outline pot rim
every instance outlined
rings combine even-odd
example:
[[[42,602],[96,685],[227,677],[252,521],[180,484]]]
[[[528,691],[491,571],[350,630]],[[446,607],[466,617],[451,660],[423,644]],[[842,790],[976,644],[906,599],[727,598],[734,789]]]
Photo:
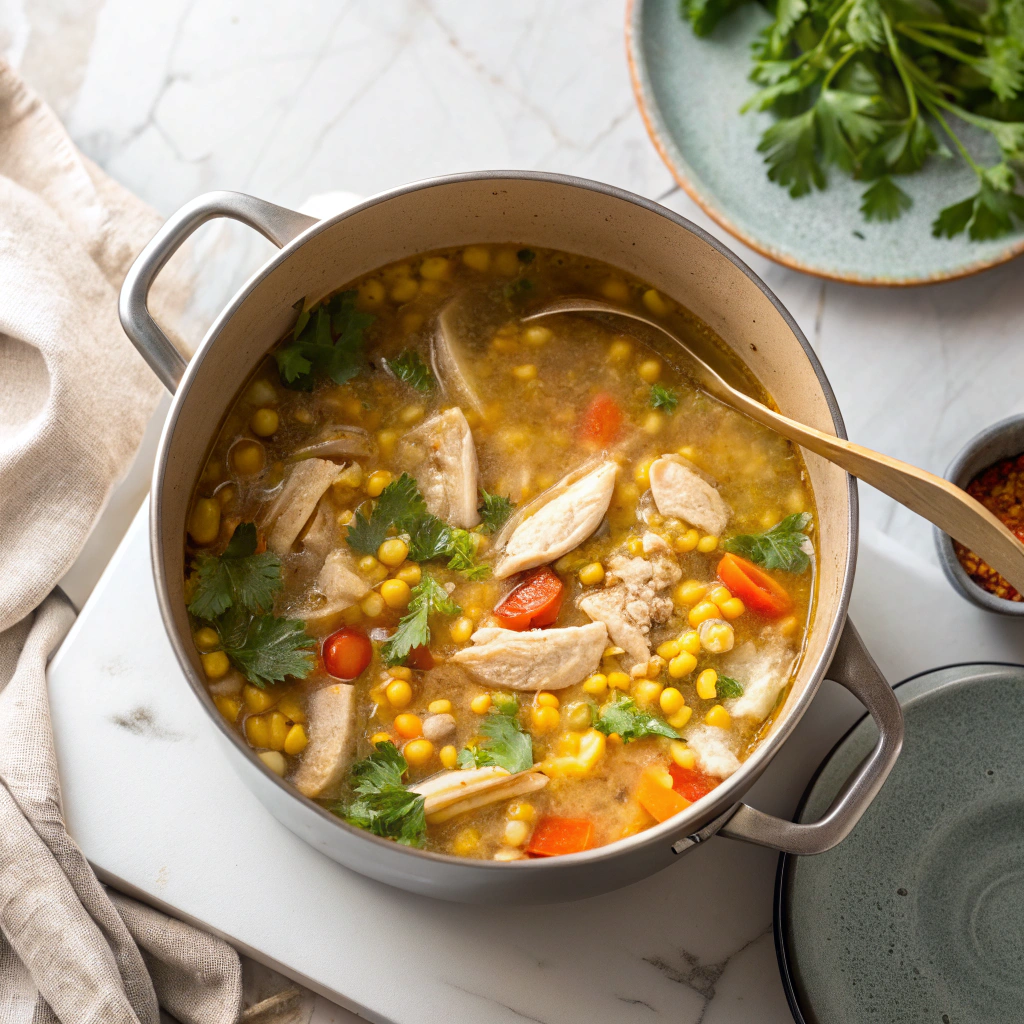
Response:
[[[255,757],[239,732],[223,719],[193,667],[182,637],[175,628],[162,549],[162,489],[170,444],[185,400],[221,330],[265,279],[314,236],[376,205],[425,189],[466,182],[524,180],[552,184],[605,195],[659,215],[705,242],[742,272],[771,303],[799,343],[816,376],[838,437],[848,437],[838,403],[823,367],[795,319],[762,279],[735,254],[706,230],[664,206],[618,187],[577,176],[530,170],[482,170],[424,178],[374,194],[362,202],[299,233],[248,278],[214,320],[186,366],[162,431],[152,478],[149,537],[158,604],[168,638],[189,685],[222,735],[273,784],[339,829],[389,850],[417,859],[425,858],[449,865],[466,865],[498,871],[540,871],[607,859],[646,846],[692,836],[709,823],[724,824],[729,810],[738,807],[742,796],[759,777],[805,713],[827,671],[846,620],[855,569],[859,529],[857,481],[847,473],[849,512],[846,558],[836,614],[829,624],[825,645],[810,682],[781,726],[761,743],[735,773],[714,789],[715,799],[702,807],[700,800],[677,817],[601,847],[552,859],[541,858],[507,862],[472,860],[401,845],[352,826],[294,788]]]

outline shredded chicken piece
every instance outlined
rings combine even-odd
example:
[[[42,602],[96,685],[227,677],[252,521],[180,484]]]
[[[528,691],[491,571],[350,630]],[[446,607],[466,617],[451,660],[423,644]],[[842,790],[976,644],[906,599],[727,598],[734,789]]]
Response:
[[[724,779],[733,774],[740,766],[739,753],[741,742],[740,736],[734,729],[724,729],[699,723],[694,725],[688,725],[685,730],[687,745],[695,754],[697,768],[707,774]]]
[[[756,642],[750,640],[734,650],[720,662],[720,672],[737,680],[745,688],[742,696],[725,701],[724,705],[734,719],[745,719],[760,723],[773,711],[780,694],[790,679],[796,657],[794,650],[783,638],[774,633],[767,632]]]
[[[499,801],[503,801],[537,791],[548,784],[547,776],[532,770],[511,774],[505,769],[493,765],[477,769],[445,771],[409,789],[424,796],[424,811],[429,824],[436,824]]]
[[[309,723],[309,743],[291,780],[298,790],[310,798],[330,798],[337,794],[346,771],[354,756],[356,727],[354,687],[347,684],[331,684],[313,693],[307,704]]]
[[[347,548],[338,548],[327,555],[314,587],[314,591],[309,602],[296,612],[297,616],[312,623],[334,616],[352,606],[364,597],[371,589],[368,582],[356,572],[352,556]]]
[[[329,460],[310,458],[297,463],[287,478],[279,495],[264,516],[264,525],[269,527],[266,544],[270,550],[279,555],[287,553],[312,515],[322,496],[342,471],[342,467]]]
[[[712,483],[703,476],[685,459],[677,455],[663,455],[651,465],[649,473],[650,487],[659,512],[664,516],[679,518],[714,535],[720,535],[728,523],[730,512],[729,508]]]

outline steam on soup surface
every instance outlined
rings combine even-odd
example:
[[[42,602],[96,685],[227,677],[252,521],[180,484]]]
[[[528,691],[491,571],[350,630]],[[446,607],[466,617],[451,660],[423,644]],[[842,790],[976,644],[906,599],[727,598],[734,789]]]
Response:
[[[711,399],[672,365],[672,354],[595,320],[573,315],[524,324],[531,309],[562,295],[593,294],[650,312],[723,362],[725,351],[706,326],[650,288],[604,265],[560,252],[505,246],[472,246],[386,267],[304,310],[228,413],[196,489],[187,538],[189,610],[209,689],[220,710],[272,770],[353,824],[382,836],[445,853],[502,860],[566,853],[612,842],[676,814],[736,771],[781,701],[803,645],[813,593],[813,506],[802,462],[791,444]]]

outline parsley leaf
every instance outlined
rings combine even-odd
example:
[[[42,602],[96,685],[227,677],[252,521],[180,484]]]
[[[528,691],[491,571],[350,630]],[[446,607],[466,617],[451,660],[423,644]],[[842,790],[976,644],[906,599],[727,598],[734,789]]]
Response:
[[[812,185],[821,189],[825,187],[825,178],[816,156],[816,137],[813,108],[800,115],[778,120],[765,131],[757,150],[764,154],[769,178],[788,189],[791,197],[797,198],[811,192]]]
[[[381,647],[381,655],[386,665],[401,664],[413,648],[429,644],[430,636],[429,615],[434,614],[457,615],[462,610],[450,597],[442,585],[428,574],[423,574],[420,582],[412,590],[412,597],[406,613],[401,619],[395,632]]]
[[[413,528],[420,518],[427,515],[426,504],[413,478],[404,472],[398,479],[391,482],[382,491],[369,517],[365,516],[361,510],[356,512],[353,522],[348,528],[346,537],[350,546],[366,554],[375,554],[386,537],[388,529],[393,526],[400,530]]]
[[[745,0],[681,0],[680,8],[682,16],[690,21],[696,35],[703,37],[709,35],[721,20],[745,2]]]
[[[251,613],[271,610],[274,594],[281,588],[280,559],[271,552],[256,553],[257,533],[254,523],[241,523],[236,528],[223,554],[216,556],[204,551],[197,556],[195,569],[191,582],[193,595],[188,607],[192,615],[211,622],[236,603]]]
[[[449,540],[445,553],[449,556],[448,568],[461,573],[471,580],[481,580],[487,578],[490,574],[490,568],[485,565],[481,565],[476,562],[477,542],[474,533],[458,528],[451,528]]]
[[[222,650],[250,682],[261,688],[283,681],[289,676],[304,679],[315,666],[314,652],[316,641],[305,632],[305,623],[299,620],[291,620],[265,614],[250,616],[241,608],[233,607],[216,624]]]
[[[416,562],[427,561],[447,555],[451,542],[452,528],[435,516],[428,514],[419,519],[410,531],[409,550],[409,559]]]
[[[979,192],[974,196],[943,209],[933,223],[932,234],[936,237],[952,237],[965,231],[972,240],[979,241],[997,238],[1013,230],[1015,221],[1024,219],[1024,196],[994,186],[986,176],[981,181]]]
[[[810,566],[810,559],[804,548],[807,541],[805,531],[812,519],[809,512],[791,514],[769,530],[760,534],[736,535],[725,540],[721,545],[725,550],[741,555],[768,569],[779,569],[790,572],[803,572]]]
[[[402,782],[402,777],[407,768],[407,763],[394,744],[389,741],[377,744],[375,751],[366,758],[353,764],[350,770],[350,781],[356,797],[347,804],[336,805],[332,810],[351,824],[385,838],[391,838],[404,845],[420,847],[423,843],[426,831],[425,804],[423,796],[408,790]]]
[[[486,533],[494,533],[501,529],[514,510],[515,505],[508,497],[495,494],[490,494],[485,490],[481,488],[481,496],[482,502],[478,509]]]
[[[649,403],[651,407],[656,409],[662,408],[669,414],[673,413],[678,405],[679,400],[678,396],[674,391],[659,384],[655,384],[651,386]]]
[[[742,685],[736,680],[730,677],[719,675],[717,679],[716,688],[716,698],[723,699],[736,698],[742,696],[744,692]]]
[[[387,361],[387,365],[391,372],[400,380],[417,390],[425,393],[431,391],[436,385],[436,380],[431,370],[416,350],[406,349],[395,358]]]
[[[638,706],[632,698],[618,692],[612,701],[602,706],[594,722],[594,728],[606,735],[617,733],[624,743],[651,735],[656,735],[679,740],[679,733],[664,721]]]
[[[889,176],[883,175],[863,193],[860,210],[866,220],[873,221],[890,222],[897,219],[912,206],[912,199],[893,182]]]
[[[500,700],[496,694],[492,707],[481,722],[479,732],[483,738],[474,751],[462,751],[459,764],[463,767],[495,765],[504,768],[513,774],[531,769],[534,762],[532,739],[523,729],[519,721],[519,703],[513,696]]]

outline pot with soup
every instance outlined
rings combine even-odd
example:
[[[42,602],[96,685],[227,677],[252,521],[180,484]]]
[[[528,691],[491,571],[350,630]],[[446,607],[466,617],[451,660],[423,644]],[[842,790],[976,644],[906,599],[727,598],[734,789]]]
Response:
[[[855,489],[846,475],[708,396],[687,374],[684,354],[640,326],[571,315],[524,323],[531,312],[561,296],[590,295],[655,315],[750,394],[808,422],[843,429],[824,375],[790,318],[749,270],[699,230],[657,206],[600,185],[542,175],[466,175],[398,190],[320,224],[246,197],[213,193],[173,217],[135,265],[123,292],[122,316],[129,333],[176,393],[154,477],[152,536],[158,594],[170,636],[192,686],[215,719],[242,776],[284,824],[345,865],[413,891],[462,900],[575,898],[624,884],[658,869],[715,832],[787,850],[816,853],[842,839],[878,790],[900,747],[901,721],[890,691],[844,618],[855,543]],[[798,719],[835,656],[832,676],[858,694],[881,725],[879,748],[821,823],[797,827],[739,802]],[[299,235],[233,300],[185,371],[143,307],[151,277],[196,224],[217,213],[245,220],[279,243]]]

